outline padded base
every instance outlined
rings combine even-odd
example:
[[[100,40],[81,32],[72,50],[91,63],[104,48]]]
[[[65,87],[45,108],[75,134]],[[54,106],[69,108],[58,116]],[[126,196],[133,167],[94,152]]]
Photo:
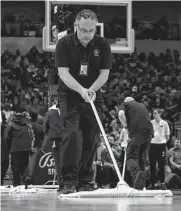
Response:
[[[119,185],[115,188],[111,189],[100,189],[93,191],[85,191],[69,194],[64,195],[64,194],[59,195],[59,199],[66,198],[110,198],[139,197],[173,197],[173,193],[169,190],[142,190],[142,191],[131,188],[130,187],[126,185],[122,185],[118,184]],[[39,193],[56,192],[55,188],[59,188],[54,186],[49,186],[48,188],[45,186],[34,186],[32,185],[28,186],[28,190],[27,188],[26,190],[24,185],[22,185],[17,187],[7,186],[0,186],[0,192],[3,193]]]
[[[119,185],[118,183],[118,186],[116,188],[112,189],[100,189],[93,191],[86,191],[69,194],[65,195],[63,194],[59,195],[59,198],[114,198],[133,197],[173,197],[173,193],[169,190],[142,190],[142,191],[131,188],[129,186],[123,185]]]

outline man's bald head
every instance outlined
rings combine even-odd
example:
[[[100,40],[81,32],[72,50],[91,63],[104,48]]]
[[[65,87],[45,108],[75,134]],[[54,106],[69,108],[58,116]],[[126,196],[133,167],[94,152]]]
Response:
[[[127,97],[124,99],[124,103],[128,103],[135,100],[134,99],[133,97]]]

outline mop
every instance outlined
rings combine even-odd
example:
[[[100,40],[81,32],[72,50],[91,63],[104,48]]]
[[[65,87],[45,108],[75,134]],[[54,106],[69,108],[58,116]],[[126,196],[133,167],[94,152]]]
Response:
[[[173,193],[169,190],[137,190],[133,188],[129,187],[129,185],[124,181],[119,169],[113,153],[108,140],[105,132],[98,114],[95,106],[92,100],[90,100],[90,103],[97,121],[104,139],[106,145],[113,163],[114,164],[115,170],[119,179],[119,181],[116,188],[108,189],[100,189],[92,191],[84,191],[75,193],[65,194],[61,194],[57,197],[61,199],[65,198],[67,199],[76,198],[113,198],[132,197],[159,197],[157,196],[164,197],[172,197]],[[126,163],[126,161],[124,161],[124,166]],[[125,173],[125,169],[123,173],[124,175]]]

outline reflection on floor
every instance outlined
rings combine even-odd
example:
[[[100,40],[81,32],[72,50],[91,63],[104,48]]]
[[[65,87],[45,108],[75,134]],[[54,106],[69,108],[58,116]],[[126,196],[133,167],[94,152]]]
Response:
[[[84,199],[86,198],[78,199],[58,199],[58,195],[55,190],[43,193],[1,193],[1,205],[2,211],[9,211],[13,209],[13,211],[24,211],[26,210],[31,211],[35,210],[44,211],[83,211],[81,210],[90,211],[130,211],[134,210],[135,211],[140,211],[144,210],[149,211],[180,211],[181,203],[181,196],[179,195],[172,198],[169,197],[165,198],[161,197],[147,198],[124,198],[116,199],[112,198],[102,199]]]

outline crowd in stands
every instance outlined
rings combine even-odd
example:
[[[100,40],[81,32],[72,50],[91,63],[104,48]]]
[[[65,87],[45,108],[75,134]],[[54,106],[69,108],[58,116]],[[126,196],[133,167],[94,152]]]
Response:
[[[41,15],[36,21],[31,19],[33,17],[28,17],[25,10],[19,8],[19,12],[13,13],[13,11],[9,10],[2,16],[1,33],[3,37],[42,37],[42,30],[45,23],[43,11]],[[158,20],[153,22],[149,19],[148,15],[144,15],[143,20],[139,21],[135,16],[133,19],[133,27],[136,33],[136,39],[142,39],[165,40],[180,40],[180,32],[178,23],[170,24],[166,16],[162,16]],[[56,12],[52,10],[52,28],[56,24],[60,31],[65,30],[72,32],[73,28],[73,24],[76,13],[84,7],[80,5],[73,6],[71,5],[63,5],[65,6],[59,5],[56,10]],[[126,19],[121,18],[117,16],[106,22],[104,21],[100,21],[104,23],[104,33],[106,38],[113,39],[126,37]],[[100,11],[99,6],[92,8],[90,5],[89,7],[95,11],[98,17],[100,16]]]
[[[103,123],[106,133],[114,151],[118,158],[118,162],[122,163],[123,155],[123,150],[120,145],[120,135],[122,128],[118,119],[118,110],[121,108],[124,97],[131,95],[138,101],[143,103],[148,109],[152,119],[152,112],[154,108],[159,108],[163,109],[163,114],[162,118],[168,121],[171,128],[174,121],[178,120],[179,115],[178,115],[181,110],[181,58],[179,53],[176,49],[173,53],[169,49],[157,56],[151,53],[147,56],[143,53],[137,53],[135,48],[135,52],[131,55],[112,54],[113,65],[108,82],[102,87],[102,93],[104,97],[105,103],[103,107],[104,114]],[[53,54],[45,52],[41,53],[40,54],[34,45],[26,55],[22,55],[19,49],[13,54],[7,50],[2,53],[1,60],[2,61],[1,66],[1,109],[5,116],[6,124],[10,123],[13,112],[17,112],[23,108],[29,113],[36,112],[39,116],[39,122],[42,123],[42,119],[48,108],[48,77],[50,72],[54,72],[56,80],[56,70],[54,66],[54,61]],[[102,143],[99,145],[103,146],[104,155],[104,159],[109,160],[104,144]],[[172,136],[171,137],[168,148],[173,147]],[[57,83],[53,78],[52,80]]]
[[[170,35],[169,32],[169,23],[166,17],[164,16],[162,16],[159,20],[155,22],[151,22],[149,19],[148,15],[145,15],[143,19],[143,21],[138,24],[137,24],[135,19],[134,23],[134,27],[137,32],[137,36],[143,39],[150,39],[159,40],[157,39],[164,40],[172,39],[175,37],[171,37],[174,35]]]
[[[166,17],[164,16],[163,16],[157,21],[156,22],[150,21],[148,15],[144,15],[143,21],[139,21],[135,18],[133,18],[133,28],[135,32],[136,39],[140,39],[163,40],[175,40],[179,39],[179,26],[176,25],[178,24],[173,25],[172,23],[171,27]],[[110,39],[122,37],[126,37],[126,19],[121,19],[117,17],[115,17],[109,22],[104,24],[104,29],[105,37],[110,38]]]
[[[43,116],[47,108],[47,103],[48,83],[47,85],[49,69],[53,67],[52,54],[48,53],[39,53],[35,46],[30,49],[30,51],[25,55],[21,55],[20,50],[17,50],[15,55],[11,54],[7,49],[2,55],[1,60],[1,73],[2,77],[1,82],[2,86],[1,95],[2,104],[4,104],[4,109],[8,117],[10,111],[16,111],[20,107],[24,106],[28,112],[32,109],[42,116]]]
[[[6,15],[2,16],[1,29],[1,36],[4,37],[42,37],[42,30],[44,26],[44,15],[43,13],[42,16],[43,18],[38,18],[40,19],[35,21],[30,18],[26,16],[26,12],[23,9],[18,11],[20,12],[16,14],[12,12],[14,11],[9,10],[4,14]]]
[[[171,122],[176,119],[181,107],[181,58],[177,49],[172,53],[168,48],[165,53],[161,53],[159,56],[155,56],[153,52],[147,56],[143,53],[138,54],[136,51],[131,55],[124,56],[115,53],[112,57],[113,65],[109,79],[102,89],[102,92],[105,99],[104,111],[105,115],[104,122],[106,130],[110,132],[110,127],[116,130],[117,128],[115,119],[116,119],[117,112],[125,96],[129,95],[133,95],[135,99],[144,104],[150,112],[155,108],[159,108],[164,109],[164,118]],[[22,55],[18,48],[15,55],[7,50],[2,54],[1,61],[1,76],[2,74],[1,82],[2,86],[1,95],[1,102],[8,118],[10,111],[15,111],[20,106],[24,106],[28,112],[33,109],[43,117],[47,109],[48,97],[48,76],[50,71],[56,74],[56,70],[54,66],[54,59],[52,53],[39,53],[36,47],[34,45],[26,55]],[[111,121],[111,126],[106,124]],[[54,78],[57,78],[55,74]],[[56,84],[59,81],[55,81]]]

